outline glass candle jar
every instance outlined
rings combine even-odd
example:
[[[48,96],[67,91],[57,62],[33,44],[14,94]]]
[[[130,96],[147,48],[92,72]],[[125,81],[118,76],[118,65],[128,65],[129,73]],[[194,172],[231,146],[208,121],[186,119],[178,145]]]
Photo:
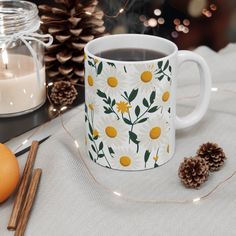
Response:
[[[4,117],[15,116],[31,112],[43,105],[46,99],[45,67],[43,62],[44,48],[52,43],[52,37],[49,35],[41,35],[39,31],[40,25],[40,20],[38,16],[38,10],[36,5],[32,3],[24,1],[11,1],[0,1],[0,117]],[[48,38],[49,42],[44,44],[43,40],[44,38]]]

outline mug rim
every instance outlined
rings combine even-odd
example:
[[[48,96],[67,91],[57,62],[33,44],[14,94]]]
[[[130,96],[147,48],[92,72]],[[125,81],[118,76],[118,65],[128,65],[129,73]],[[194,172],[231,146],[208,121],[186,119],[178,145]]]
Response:
[[[84,49],[85,54],[91,57],[96,58],[101,61],[112,62],[122,64],[137,64],[150,63],[164,60],[168,59],[177,53],[178,49],[176,45],[176,44],[169,40],[158,36],[149,35],[145,34],[115,34],[113,35],[107,35],[94,39],[87,43]],[[161,41],[165,43],[170,45],[173,49],[173,51],[169,54],[163,57],[155,59],[150,60],[132,61],[119,60],[109,59],[94,55],[94,54],[89,51],[89,47],[90,47],[94,44],[100,43],[99,42],[107,39],[108,38],[118,38],[118,37],[122,38],[129,37],[129,36],[134,37],[151,38],[156,40]]]

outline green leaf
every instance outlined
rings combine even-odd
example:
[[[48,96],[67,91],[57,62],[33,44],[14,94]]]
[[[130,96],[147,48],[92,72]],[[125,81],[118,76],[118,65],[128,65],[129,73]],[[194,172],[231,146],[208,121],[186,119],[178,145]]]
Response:
[[[169,64],[169,72],[172,72],[172,68]]]
[[[90,61],[88,61],[88,64],[93,67],[94,67],[94,64]]]
[[[161,81],[164,77],[164,75],[162,75],[158,77],[158,80]]]
[[[88,119],[86,115],[85,117],[85,121],[86,123]]]
[[[107,99],[103,99],[103,103],[104,102],[109,105],[109,103]]]
[[[158,167],[158,165],[155,161],[154,166],[154,168]]]
[[[168,76],[167,75],[167,79],[169,82],[171,78]]]
[[[85,103],[85,107],[84,110],[85,108],[85,113],[87,113],[88,109],[86,104]]]
[[[112,109],[110,108],[108,108],[104,106],[103,109],[104,107],[104,112],[105,114],[109,114],[112,113]]]
[[[133,89],[130,94],[128,98],[129,102],[132,102],[136,97],[138,93],[138,89]]]
[[[99,147],[99,151],[102,150],[104,145],[103,146],[103,142],[100,142]]]
[[[168,68],[169,64],[169,60],[167,60],[163,69],[164,71]]]
[[[89,121],[88,125],[89,123],[89,128],[90,134],[93,134],[93,129]]]
[[[112,104],[112,108],[116,103],[115,99],[113,99],[111,106]]]
[[[129,125],[132,125],[131,121],[126,118],[123,117],[124,122]]]
[[[124,65],[124,70],[127,74],[127,70],[125,66]]]
[[[147,150],[146,151],[144,156],[144,160],[146,164],[150,156],[151,152]]]
[[[142,123],[146,121],[147,119],[148,121],[148,118],[144,118],[135,123]]]
[[[156,91],[153,91],[150,96],[150,100],[149,98],[151,105],[154,101],[156,96]]]
[[[109,104],[111,104],[111,98],[109,96],[107,102]]]
[[[94,59],[90,56],[88,56],[88,58],[93,60]]]
[[[102,90],[97,90],[97,95],[102,98],[107,98],[106,94],[101,91]]]
[[[114,149],[113,151],[112,147],[108,147],[109,152],[111,155],[114,154]]]
[[[143,104],[145,107],[149,107],[149,104],[146,98],[143,99]]]
[[[155,106],[148,110],[149,113],[153,113],[157,111],[158,110],[158,106]]]
[[[96,136],[92,138],[95,140],[97,140],[99,136]]]
[[[97,75],[101,74],[103,68],[103,64],[104,63],[100,62],[97,69]]]
[[[92,140],[93,142],[93,139],[91,135],[89,134],[88,136],[91,142]]]
[[[96,153],[96,150],[94,145],[92,144],[91,146],[94,152]]]
[[[160,61],[157,63],[159,68],[161,68],[163,63],[163,61]]]
[[[116,68],[115,64],[111,62],[107,62],[107,64],[111,66]]]
[[[102,152],[101,154],[98,154],[98,158],[103,158],[105,156]]]
[[[168,112],[171,113],[171,108],[169,106]]]
[[[89,155],[91,160],[93,160],[93,157],[90,151],[89,150]]]
[[[137,136],[134,132],[130,131],[129,132],[130,141],[131,139],[133,143],[134,141],[135,144],[139,144],[140,141],[137,140]]]
[[[140,112],[140,107],[137,105],[135,109],[135,113],[137,117],[139,116]]]

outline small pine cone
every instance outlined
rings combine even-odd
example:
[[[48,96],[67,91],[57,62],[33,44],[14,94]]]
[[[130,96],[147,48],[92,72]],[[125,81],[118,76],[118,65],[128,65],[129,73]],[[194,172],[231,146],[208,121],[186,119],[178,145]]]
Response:
[[[47,4],[39,5],[40,18],[42,22],[41,29],[43,33],[52,35],[54,40],[52,45],[46,48],[44,59],[48,78],[52,81],[67,80],[83,83],[84,79],[84,48],[86,44],[93,39],[103,36],[105,33],[105,28],[103,19],[104,15],[103,11],[97,6],[99,2],[98,0],[50,0]]]
[[[206,181],[209,174],[209,168],[205,160],[201,158],[196,156],[197,157],[193,157],[185,158],[184,160],[180,165],[178,172],[179,178],[180,176],[181,181],[186,187],[193,188],[197,188],[203,183]]]
[[[197,155],[200,157],[205,159],[207,164],[209,165],[209,170],[212,171],[216,171],[220,169],[223,165],[226,158],[225,154],[222,148],[217,145],[216,143],[212,143],[208,142],[209,143],[202,144],[199,148],[197,152]]]
[[[49,95],[51,100],[54,104],[55,105],[60,106],[64,106],[71,105],[74,101],[76,98],[78,94],[77,90],[76,90],[74,85],[69,81],[58,81],[53,83],[53,86]]]

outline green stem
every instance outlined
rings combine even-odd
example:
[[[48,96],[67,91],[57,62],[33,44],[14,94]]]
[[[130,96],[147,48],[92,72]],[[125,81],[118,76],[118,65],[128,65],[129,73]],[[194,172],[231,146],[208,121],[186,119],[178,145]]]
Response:
[[[104,153],[104,157],[108,164],[111,169],[111,166],[107,159],[105,154],[103,150],[102,151],[103,155]]]
[[[110,107],[115,115],[117,116],[117,120],[119,120],[120,119],[118,115],[115,111],[111,105]]]
[[[98,157],[99,151],[97,147],[96,142],[94,140],[92,141],[95,146],[97,157],[97,161],[98,159]],[[93,123],[91,121],[90,123],[89,115],[87,118],[90,125],[91,125],[92,129],[94,129]],[[91,134],[92,136],[93,138],[93,134]],[[92,119],[92,114],[91,117]]]
[[[162,73],[163,74],[168,77],[169,77],[161,68],[156,74]]]
[[[139,121],[141,117],[142,117],[147,113],[150,108],[152,104],[143,112],[143,114],[138,117],[137,118],[134,122],[133,124],[135,125],[137,121],[138,122]]]
[[[91,124],[93,125],[94,121],[94,111],[92,109],[91,114]],[[92,126],[92,127],[93,127],[93,126]]]

